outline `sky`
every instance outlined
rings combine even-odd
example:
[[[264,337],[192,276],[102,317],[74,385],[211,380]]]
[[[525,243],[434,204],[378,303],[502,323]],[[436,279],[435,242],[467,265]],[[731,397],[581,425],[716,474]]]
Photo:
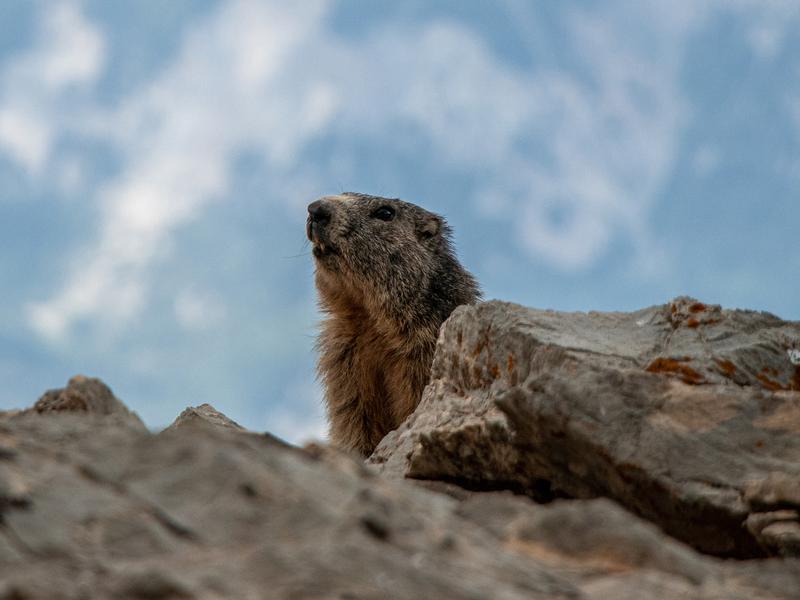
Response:
[[[317,322],[312,261],[304,230],[306,204],[322,195],[352,191],[405,199],[444,215],[453,228],[460,260],[481,282],[486,297],[557,310],[634,310],[686,294],[727,307],[763,310],[800,321],[800,4],[795,0],[673,0],[669,1],[379,0],[118,0],[3,0],[0,11],[0,410],[27,406],[77,373],[100,377],[154,429],[168,425],[184,407],[207,402],[251,430],[270,431],[295,443],[326,435],[322,395],[313,373]]]

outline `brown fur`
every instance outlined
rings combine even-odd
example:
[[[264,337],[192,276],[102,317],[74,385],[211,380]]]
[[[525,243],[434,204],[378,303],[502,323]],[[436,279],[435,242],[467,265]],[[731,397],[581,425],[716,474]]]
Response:
[[[324,386],[332,444],[368,455],[388,432],[396,428],[417,406],[427,381],[440,326],[457,306],[478,301],[480,293],[474,279],[456,260],[450,240],[450,230],[442,218],[410,203],[360,194],[347,194],[323,198],[310,205],[307,232],[313,243],[320,308],[327,316],[322,324],[317,346],[320,355],[318,371]],[[391,219],[384,219],[387,213],[382,208],[394,214]]]

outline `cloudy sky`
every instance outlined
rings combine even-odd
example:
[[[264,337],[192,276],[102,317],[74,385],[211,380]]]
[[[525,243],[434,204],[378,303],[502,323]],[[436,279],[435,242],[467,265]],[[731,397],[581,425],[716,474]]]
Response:
[[[309,248],[304,241],[305,205],[322,194],[357,191],[410,200],[445,215],[453,226],[460,257],[481,281],[486,295],[537,307],[570,310],[629,310],[688,294],[724,306],[760,309],[800,321],[800,4],[795,0],[638,0],[605,2],[302,0],[3,1],[0,13],[0,409],[24,406],[78,372],[101,377],[154,428],[166,425],[186,406],[209,402],[250,429],[270,430],[295,442],[325,433],[319,390],[313,376],[316,313]]]

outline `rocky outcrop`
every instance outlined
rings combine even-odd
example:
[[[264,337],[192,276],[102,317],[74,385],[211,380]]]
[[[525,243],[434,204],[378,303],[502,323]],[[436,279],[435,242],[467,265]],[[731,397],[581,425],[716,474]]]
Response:
[[[504,544],[543,565],[552,573],[573,582],[585,598],[624,600],[704,598],[733,599],[794,596],[800,572],[800,562],[782,560],[722,561],[702,555],[666,536],[656,527],[637,518],[612,501],[605,499],[583,500],[563,500],[544,505],[538,505],[506,492],[475,493],[458,507],[457,513],[485,529]]]
[[[199,426],[220,427],[240,431],[245,430],[240,425],[215,409],[214,407],[208,404],[203,404],[196,407],[189,407],[185,409],[165,431],[173,430],[185,427],[195,427]]]
[[[661,527],[664,531],[704,552],[730,557],[799,556],[800,546],[800,324],[783,321],[767,313],[728,310],[681,297],[671,303],[632,313],[563,313],[530,309],[497,301],[456,310],[442,330],[433,367],[432,379],[415,414],[381,443],[369,461],[385,476],[449,481],[471,489],[510,489],[538,499],[608,497]]]
[[[791,599],[800,587],[800,566],[789,561],[725,562],[698,553],[608,500],[568,500],[542,505],[509,493],[474,493],[461,501],[405,481],[379,477],[359,460],[319,444],[302,450],[230,425],[228,419],[210,407],[200,407],[198,422],[155,435],[102,410],[83,409],[56,411],[24,411],[0,421],[0,598],[151,598],[491,598],[604,599],[613,598]]]
[[[90,413],[94,415],[111,416],[132,426],[144,431],[146,427],[137,414],[129,410],[112,392],[101,380],[78,375],[70,379],[66,387],[47,391],[33,406],[25,412],[45,413],[54,412]]]
[[[77,376],[64,389],[47,392],[32,408],[0,415],[0,599],[382,598],[713,599],[797,599],[800,586],[798,515],[800,504],[800,395],[797,390],[800,326],[762,313],[726,311],[685,298],[632,314],[562,314],[495,302],[457,310],[442,330],[430,384],[415,414],[382,442],[368,463],[323,444],[295,448],[268,434],[247,431],[209,405],[188,408],[164,431],[154,435],[101,381]]]

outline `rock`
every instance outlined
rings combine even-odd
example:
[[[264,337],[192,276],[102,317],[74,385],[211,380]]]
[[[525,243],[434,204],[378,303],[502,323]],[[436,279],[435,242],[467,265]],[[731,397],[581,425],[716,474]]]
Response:
[[[699,555],[608,501],[572,501],[540,506],[518,497],[479,494],[462,503],[403,482],[378,479],[362,464],[338,452],[336,469],[329,466],[333,451],[321,459],[274,445],[261,438],[213,428],[181,429],[167,436],[155,436],[116,426],[98,432],[96,421],[60,420],[25,419],[1,426],[3,438],[12,440],[19,453],[3,468],[15,470],[26,482],[28,504],[4,509],[5,537],[15,550],[0,556],[4,584],[21,597],[46,598],[57,588],[61,597],[168,598],[236,597],[549,598],[752,598],[755,589],[765,598],[792,598],[800,582],[800,567],[788,561],[743,574],[741,567]]]
[[[800,580],[800,562],[775,560],[734,562],[717,560],[700,555],[689,547],[668,538],[656,527],[635,517],[612,501],[605,499],[561,501],[539,506],[509,493],[476,493],[457,508],[456,513],[484,528],[506,545],[546,565],[551,571],[572,581],[586,597],[602,599],[615,598],[709,598],[742,599],[795,593]]]
[[[270,443],[286,448],[298,450],[279,438],[269,433],[255,433],[245,429],[209,404],[206,403],[196,407],[187,407],[175,420],[171,425],[161,431],[159,435],[169,435],[176,430],[183,429],[206,428],[221,429],[251,436],[258,436]]]
[[[47,391],[39,399],[31,409],[6,414],[4,418],[11,418],[32,412],[37,414],[46,415],[73,413],[88,413],[96,415],[113,416],[126,422],[132,426],[143,430],[147,429],[137,414],[129,410],[100,379],[78,375],[71,378],[66,387]]]
[[[742,558],[772,555],[797,556],[799,547],[800,415],[800,323],[785,322],[767,313],[723,309],[688,298],[679,298],[669,304],[630,313],[564,313],[536,310],[500,302],[458,308],[443,327],[432,369],[432,379],[415,414],[381,442],[369,462],[385,476],[447,481],[474,490],[511,489],[544,501],[560,497],[583,498],[610,497],[664,529],[669,534],[706,553]]]
[[[406,481],[377,477],[373,468],[345,453],[319,444],[301,450],[237,427],[211,407],[199,407],[185,425],[156,436],[112,414],[82,410],[60,412],[58,417],[45,418],[31,410],[0,422],[0,598],[66,598],[396,598],[605,599],[609,598],[794,599],[800,584],[800,561],[775,559],[732,563],[699,554],[612,502],[604,499],[559,501],[543,506],[509,493],[472,493],[462,501]],[[753,497],[771,502],[793,497],[794,489],[772,479],[752,488]]]
[[[600,574],[649,568],[680,576],[692,584],[700,584],[709,574],[709,570],[725,564],[698,558],[698,554],[690,548],[668,538],[654,526],[639,520],[610,500],[598,499],[583,501],[558,501],[547,505],[537,506],[516,496],[494,492],[474,495],[459,506],[457,513],[489,529],[493,534],[506,543],[537,557],[555,570],[565,572],[580,572],[584,578]]]
[[[0,489],[15,489],[15,501],[3,503],[0,536],[0,580],[20,598],[49,598],[56,588],[61,598],[348,597],[432,597],[579,598],[579,592],[571,583],[475,531],[463,530],[463,520],[454,513],[456,502],[445,496],[375,478],[363,464],[341,455],[348,468],[336,468],[303,452],[282,447],[258,435],[244,435],[228,428],[184,427],[165,435],[154,435],[111,423],[103,428],[94,414],[47,420],[32,414],[0,424],[0,438],[16,451],[0,463]]]
[[[196,407],[187,407],[165,431],[177,429],[181,427],[202,425],[206,425],[214,427],[220,427],[235,430],[244,431],[244,429],[237,423],[218,411],[212,406],[206,403]]]

